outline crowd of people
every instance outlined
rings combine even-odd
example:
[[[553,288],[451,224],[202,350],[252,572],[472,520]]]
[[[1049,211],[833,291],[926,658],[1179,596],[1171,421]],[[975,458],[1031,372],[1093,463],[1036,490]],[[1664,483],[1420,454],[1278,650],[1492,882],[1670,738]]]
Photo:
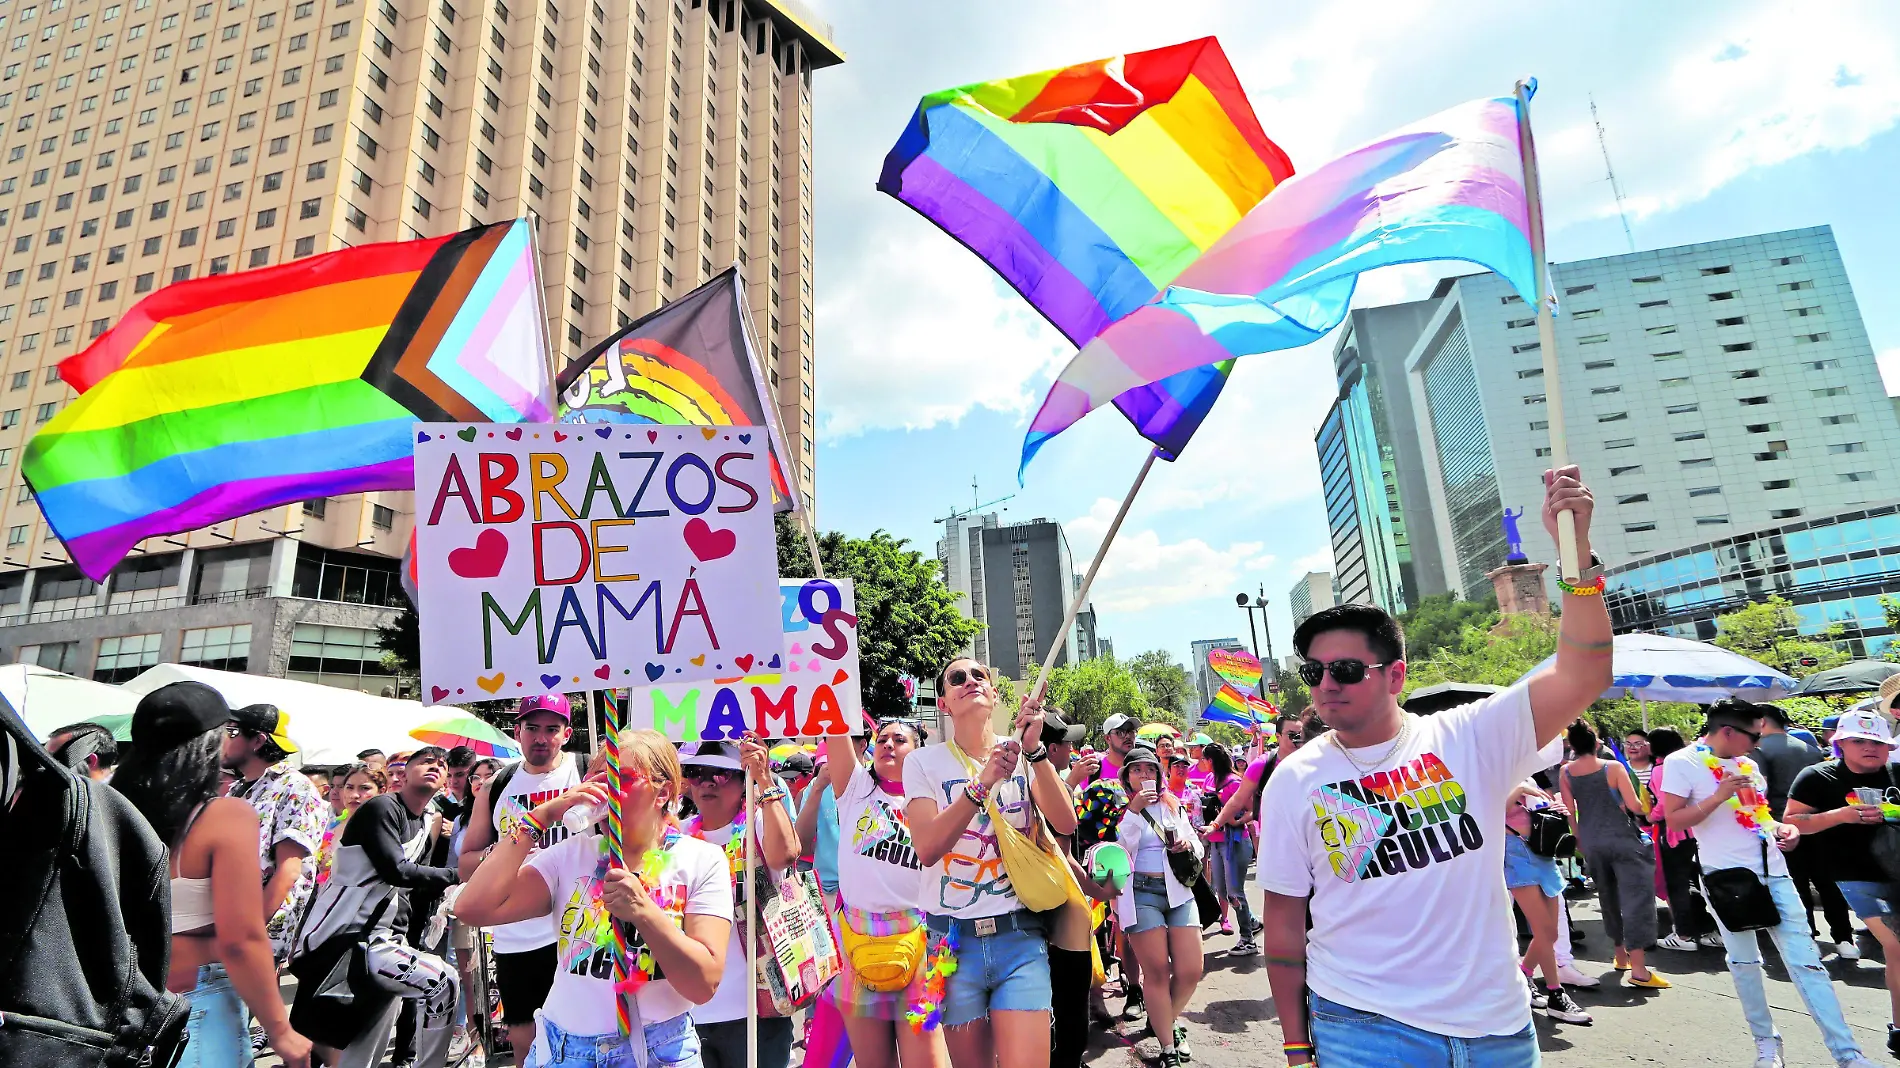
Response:
[[[267,1047],[289,1067],[476,1064],[505,1043],[517,1064],[532,1066],[893,1067],[1077,1068],[1095,1027],[1147,1028],[1168,1068],[1194,1060],[1186,1024],[1214,930],[1236,936],[1229,955],[1264,958],[1288,1064],[1518,1067],[1539,1061],[1533,1012],[1570,1026],[1593,1023],[1578,994],[1601,984],[1571,957],[1570,891],[1593,886],[1622,985],[1665,992],[1658,955],[1722,948],[1762,1068],[1784,1063],[1764,984],[1759,932],[1768,932],[1836,1062],[1870,1065],[1845,1020],[1820,954],[1857,957],[1853,913],[1885,952],[1899,952],[1885,827],[1895,801],[1891,700],[1832,719],[1821,738],[1793,729],[1780,708],[1732,699],[1709,707],[1694,742],[1671,727],[1604,739],[1585,714],[1609,683],[1611,632],[1594,572],[1565,592],[1554,666],[1498,694],[1427,717],[1404,713],[1404,638],[1379,608],[1345,604],[1308,617],[1293,636],[1313,705],[1234,748],[1112,715],[1095,737],[1034,697],[1006,716],[992,670],[965,656],[945,664],[936,682],[943,738],[913,718],[868,719],[865,732],[778,754],[756,737],[676,744],[649,730],[621,734],[617,780],[600,754],[572,753],[574,706],[560,694],[522,699],[512,719],[521,757],[505,762],[430,746],[326,769],[297,766],[286,717],[268,704],[233,709],[209,686],[176,682],[141,699],[125,751],[96,723],[62,728],[46,744],[63,765],[124,795],[170,851],[170,988],[190,1001],[183,1066],[242,1066]],[[837,974],[796,998],[747,960],[773,956],[758,910],[809,885],[829,927]],[[1587,556],[1590,495],[1569,470],[1547,479],[1546,524],[1569,508]],[[618,808],[621,863],[611,863],[607,815]],[[756,1011],[756,1053],[748,1060],[748,1017]],[[1899,1022],[1900,982],[1887,977]]]

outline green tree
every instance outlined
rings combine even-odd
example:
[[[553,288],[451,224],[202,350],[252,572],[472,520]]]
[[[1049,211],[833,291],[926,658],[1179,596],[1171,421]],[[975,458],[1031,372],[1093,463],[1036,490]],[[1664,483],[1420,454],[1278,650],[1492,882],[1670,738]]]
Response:
[[[1269,692],[1268,699],[1283,713],[1297,715],[1307,710],[1312,704],[1308,688],[1296,672],[1286,670],[1282,667],[1275,670],[1275,677],[1278,687],[1277,692]]]
[[[1486,630],[1498,621],[1498,606],[1494,591],[1481,601],[1460,600],[1454,592],[1424,597],[1414,608],[1397,617],[1404,634],[1408,663],[1427,659],[1441,649],[1458,647],[1462,641],[1465,628],[1472,625]]]
[[[1834,644],[1842,638],[1843,627],[1836,623],[1817,635],[1799,634],[1799,617],[1790,601],[1777,595],[1718,617],[1716,621],[1718,632],[1713,643],[1797,678],[1845,663],[1850,655]]]
[[[1558,620],[1547,616],[1512,615],[1491,629],[1466,624],[1454,646],[1442,647],[1425,658],[1408,661],[1406,693],[1443,681],[1506,686],[1516,682],[1556,650]]]
[[[817,539],[826,577],[852,579],[856,603],[864,707],[876,715],[900,714],[910,708],[899,678],[903,675],[930,679],[949,657],[972,640],[981,626],[957,613],[956,594],[945,585],[938,563],[907,547],[909,542],[880,529],[863,538],[849,538],[839,532],[825,532]],[[781,576],[810,576],[813,569],[807,541],[786,515],[780,515],[777,527],[777,552]]]
[[[1189,674],[1167,651],[1158,649],[1142,653],[1132,658],[1127,665],[1147,703],[1156,714],[1172,714],[1177,725],[1182,722],[1194,691]]]
[[[1148,704],[1134,675],[1127,665],[1108,655],[1057,668],[1052,672],[1048,692],[1048,699],[1069,722],[1087,724],[1093,737],[1099,739],[1102,726],[1110,716],[1122,713],[1144,719],[1149,713]]]

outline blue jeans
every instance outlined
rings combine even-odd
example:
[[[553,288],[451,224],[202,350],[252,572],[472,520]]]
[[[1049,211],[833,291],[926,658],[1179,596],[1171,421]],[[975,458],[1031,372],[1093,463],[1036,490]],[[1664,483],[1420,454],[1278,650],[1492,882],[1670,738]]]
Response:
[[[188,1044],[178,1063],[178,1068],[247,1068],[254,1063],[249,1036],[247,1009],[233,988],[223,966],[216,963],[199,968],[197,984],[187,995],[190,1011],[187,1026]]]
[[[1215,894],[1232,904],[1238,911],[1242,938],[1250,937],[1255,923],[1245,891],[1245,875],[1253,857],[1253,844],[1243,831],[1231,827],[1225,831],[1224,841],[1209,843],[1210,864],[1209,883]]]
[[[542,1017],[538,1021],[538,1034],[523,1068],[632,1068],[637,1064],[636,1053],[628,1040],[616,1034],[594,1036],[572,1035]],[[667,1020],[643,1025],[647,1068],[701,1068],[699,1037],[688,1013]]]
[[[1792,878],[1785,876],[1769,876],[1765,881],[1782,921],[1769,931],[1792,981],[1822,1034],[1825,1045],[1838,1064],[1863,1054],[1842,1013],[1830,976],[1821,963],[1808,923],[1807,914]],[[1716,922],[1727,951],[1727,962],[1751,1035],[1759,1042],[1777,1037],[1765,990],[1762,957],[1756,931],[1733,932],[1722,926],[1718,915]]]
[[[1398,1064],[1411,1068],[1535,1068],[1541,1063],[1534,1024],[1528,1024],[1517,1034],[1474,1038],[1447,1037],[1419,1029],[1378,1014],[1341,1005],[1309,992],[1309,1029],[1318,1062],[1326,1068],[1386,1068]]]
[[[946,980],[942,1024],[952,1027],[972,1022],[996,1011],[1050,1011],[1052,994],[1047,937],[1039,930],[1009,930],[985,936],[971,934],[966,922],[959,922],[958,968]],[[933,949],[941,935],[933,929],[930,940]]]
[[[1200,929],[1200,923],[1195,901],[1191,897],[1176,906],[1169,907],[1166,883],[1164,876],[1133,873],[1133,896],[1136,918],[1134,924],[1127,928],[1128,933],[1142,933],[1150,930],[1178,927]]]
[[[1895,904],[1900,901],[1900,884],[1888,882],[1862,881],[1841,881],[1837,885],[1849,907],[1863,920],[1878,919],[1890,925],[1894,923]]]

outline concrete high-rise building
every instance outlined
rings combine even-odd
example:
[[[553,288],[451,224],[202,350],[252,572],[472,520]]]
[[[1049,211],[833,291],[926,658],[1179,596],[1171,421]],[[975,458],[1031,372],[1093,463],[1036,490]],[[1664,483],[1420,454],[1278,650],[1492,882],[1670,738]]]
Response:
[[[1609,566],[1810,516],[1829,515],[1896,496],[1900,435],[1831,228],[1817,227],[1555,265],[1552,273],[1562,305],[1556,326],[1571,461],[1580,465],[1597,498],[1591,545]],[[1465,598],[1479,598],[1492,589],[1484,574],[1506,558],[1500,511],[1523,509],[1519,528],[1530,559],[1554,562],[1556,551],[1540,522],[1541,473],[1548,465],[1547,396],[1534,311],[1497,275],[1477,274],[1451,280],[1407,362],[1429,490],[1429,510],[1409,527],[1435,523],[1445,573]]]
[[[1200,710],[1206,708],[1224,681],[1213,672],[1207,661],[1208,654],[1215,649],[1242,651],[1247,651],[1245,646],[1236,638],[1204,639],[1191,642],[1191,657],[1190,670],[1194,679],[1198,701],[1195,711],[1197,718]]]
[[[1333,575],[1329,572],[1308,572],[1290,589],[1287,602],[1293,626],[1297,628],[1304,620],[1316,612],[1336,605]]]
[[[843,61],[830,28],[792,0],[433,0],[207,0],[201,3],[14,1],[0,9],[0,223],[0,350],[10,393],[0,404],[0,473],[15,485],[5,499],[0,643],[83,674],[117,675],[164,660],[209,663],[374,689],[385,684],[372,628],[390,618],[396,567],[412,522],[406,492],[303,502],[176,537],[148,539],[103,586],[81,579],[43,523],[16,466],[25,439],[73,397],[53,369],[155,288],[190,278],[274,265],[350,245],[433,236],[524,214],[537,217],[542,283],[557,364],[736,261],[743,266],[761,352],[785,430],[788,471],[809,498],[813,488],[814,328],[812,181],[812,71]]]
[[[1416,434],[1416,422],[1405,378],[1405,359],[1434,310],[1433,300],[1352,311],[1335,343],[1334,358],[1339,394],[1316,436],[1340,597],[1348,601],[1374,603],[1396,613],[1445,587],[1434,528],[1409,523],[1411,503],[1424,501],[1427,493],[1424,469],[1416,450],[1401,446]]]
[[[971,581],[982,597],[971,597],[972,617],[985,624],[973,655],[1008,678],[1029,679],[1060,635],[1061,647],[1054,666],[1078,662],[1077,628],[1061,633],[1062,624],[1076,589],[1072,557],[1061,524],[1039,518],[1025,523],[971,527],[968,535],[975,550],[970,567]]]
[[[946,583],[957,598],[957,610],[966,618],[982,622],[987,621],[987,605],[983,579],[982,530],[997,528],[999,520],[996,513],[954,513],[944,519],[944,533],[937,543],[937,556],[943,568]],[[986,629],[981,631],[959,652],[988,664],[989,637]]]

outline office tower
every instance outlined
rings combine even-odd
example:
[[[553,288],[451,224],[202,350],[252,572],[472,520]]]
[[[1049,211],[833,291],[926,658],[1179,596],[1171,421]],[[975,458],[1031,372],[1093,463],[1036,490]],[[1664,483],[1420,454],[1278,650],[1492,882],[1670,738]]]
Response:
[[[1307,572],[1289,591],[1287,602],[1294,628],[1315,612],[1331,607],[1336,603],[1333,575],[1329,572]]]
[[[987,621],[987,603],[984,589],[981,531],[999,526],[997,513],[954,512],[942,520],[944,533],[937,543],[937,556],[944,570],[945,582],[956,597],[957,611],[966,618],[982,622]],[[971,643],[960,650],[960,655],[970,656],[982,663],[989,663],[989,635],[986,627],[977,633]]]
[[[977,639],[977,658],[1010,679],[1028,680],[1061,633],[1061,647],[1054,666],[1078,662],[1075,627],[1062,635],[1061,626],[1076,589],[1072,557],[1061,524],[1040,518],[1010,526],[978,525],[967,529],[973,554],[970,566],[973,617],[987,626]]]
[[[1829,515],[1894,496],[1900,437],[1832,232],[1821,226],[1557,265],[1552,270],[1562,307],[1556,324],[1570,452],[1596,494],[1591,544],[1608,566],[1808,516]],[[1416,409],[1430,414],[1420,421],[1419,453],[1426,458],[1431,519],[1437,526],[1445,571],[1468,599],[1492,589],[1484,574],[1505,559],[1500,511],[1524,509],[1519,528],[1531,560],[1555,561],[1555,550],[1538,519],[1549,452],[1544,375],[1534,313],[1497,275],[1477,274],[1453,280],[1407,362]]]
[[[744,268],[760,351],[785,431],[788,472],[809,498],[813,487],[812,71],[843,61],[829,28],[791,0],[461,0],[206,0],[202,3],[16,1],[0,6],[0,228],[0,348],[9,390],[0,407],[0,473],[8,477],[0,643],[77,673],[117,677],[163,660],[183,660],[377,689],[389,684],[373,628],[392,617],[396,565],[412,523],[407,492],[302,502],[178,537],[148,539],[103,586],[80,577],[41,522],[16,465],[27,436],[73,398],[54,370],[140,298],[169,283],[280,264],[345,246],[437,235],[519,215],[537,218],[542,285],[556,365],[735,261]]]

